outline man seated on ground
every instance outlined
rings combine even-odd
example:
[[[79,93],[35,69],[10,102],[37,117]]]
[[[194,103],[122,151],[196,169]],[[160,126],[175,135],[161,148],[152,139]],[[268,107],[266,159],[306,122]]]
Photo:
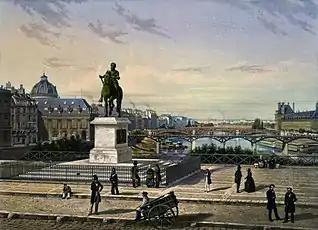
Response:
[[[142,193],[143,198],[142,203],[136,210],[136,216],[135,220],[137,221],[141,220],[141,214],[142,216],[143,209],[147,204],[149,201],[148,193],[145,191],[143,192]]]
[[[69,186],[65,183],[63,187],[62,199],[66,199],[64,198],[69,199],[71,198],[71,187]]]
[[[267,164],[266,160],[262,157],[264,156],[260,156],[260,158],[254,163],[254,167],[257,168],[266,168]]]

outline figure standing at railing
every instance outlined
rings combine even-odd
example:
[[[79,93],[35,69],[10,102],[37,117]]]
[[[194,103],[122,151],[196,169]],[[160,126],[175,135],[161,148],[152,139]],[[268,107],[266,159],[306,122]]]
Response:
[[[146,179],[146,184],[148,188],[154,187],[155,184],[154,179],[155,175],[154,175],[155,173],[150,164],[149,166],[146,173],[147,178]]]
[[[206,169],[205,178],[205,191],[207,194],[210,190],[210,187],[212,183],[211,173],[209,169]]]
[[[140,186],[140,183],[139,170],[137,161],[134,161],[133,163],[133,167],[131,169],[131,175],[133,187],[135,188]]]
[[[235,173],[235,177],[234,181],[236,185],[236,192],[239,193],[241,182],[242,177],[241,166],[239,165],[238,164],[237,169]]]
[[[114,168],[112,168],[112,172],[110,177],[111,187],[111,194],[114,195],[119,195],[118,182],[118,176],[116,172],[116,169]]]
[[[98,214],[98,208],[99,204],[101,201],[101,197],[100,193],[103,189],[103,185],[99,182],[97,175],[94,175],[93,178],[93,180],[91,184],[91,205],[89,215],[93,214],[92,213],[93,207],[95,204],[95,214]]]

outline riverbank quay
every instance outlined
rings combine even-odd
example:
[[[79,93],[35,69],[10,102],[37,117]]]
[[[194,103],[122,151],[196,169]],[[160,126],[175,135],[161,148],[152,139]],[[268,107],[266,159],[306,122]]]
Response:
[[[110,187],[105,185],[102,195],[103,198],[109,200],[120,200],[137,201],[141,200],[141,192],[146,190],[151,198],[158,197],[170,191],[174,191],[178,199],[183,202],[194,203],[208,203],[242,205],[251,205],[264,206],[266,202],[266,193],[269,184],[275,184],[278,204],[283,205],[283,201],[287,186],[292,186],[298,198],[297,207],[318,207],[318,167],[301,167],[293,166],[276,169],[261,169],[251,168],[256,185],[256,192],[252,193],[247,193],[243,192],[244,180],[242,182],[241,193],[236,193],[234,181],[235,165],[202,165],[202,171],[170,187],[152,188],[143,187],[133,188],[128,185],[119,185],[120,195],[110,195]],[[0,195],[39,197],[51,197],[58,198],[61,194],[63,182],[55,183],[51,182],[2,180],[0,182]],[[89,183],[70,183],[73,193],[73,198],[86,199],[90,196],[90,187]],[[204,172],[208,167],[212,173],[212,182],[211,191],[207,193],[204,192]],[[242,167],[243,180],[248,168],[252,166],[243,165]]]
[[[67,229],[90,229],[92,230],[111,229],[153,229],[149,222],[135,223],[132,221],[135,216],[135,209],[140,203],[140,201],[106,200],[104,198],[100,204],[100,210],[99,215],[88,216],[89,207],[90,203],[89,199],[75,199],[65,200],[54,198],[24,197],[4,196],[0,196],[0,200],[5,201],[0,203],[0,210],[0,222],[2,227],[7,230],[18,229],[24,224],[23,229],[31,229],[36,230],[42,227],[41,229],[57,229],[57,226],[64,227],[71,227]],[[265,207],[255,206],[243,206],[200,204],[192,204],[180,202],[179,207],[179,216],[173,229],[189,228],[196,229],[212,228],[241,229],[314,229],[318,224],[314,209],[309,208],[297,208],[294,224],[280,221],[269,222],[267,219],[267,211]],[[279,206],[278,211],[283,216],[283,208]],[[28,220],[27,224],[20,220]],[[39,227],[32,228],[35,224]],[[84,226],[91,226],[88,228],[84,228]]]

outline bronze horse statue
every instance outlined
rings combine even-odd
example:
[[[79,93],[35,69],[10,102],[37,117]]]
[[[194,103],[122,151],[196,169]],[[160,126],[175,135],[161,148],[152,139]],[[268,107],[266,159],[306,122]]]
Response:
[[[116,100],[116,112],[118,113],[118,117],[121,117],[121,109],[123,97],[123,92],[122,88],[118,85],[117,89],[116,89],[114,81],[111,76],[107,75],[101,76],[103,75],[99,75],[103,85],[101,95],[102,101],[104,102],[105,110],[105,115],[103,116],[107,117],[111,116],[114,108],[114,100]]]

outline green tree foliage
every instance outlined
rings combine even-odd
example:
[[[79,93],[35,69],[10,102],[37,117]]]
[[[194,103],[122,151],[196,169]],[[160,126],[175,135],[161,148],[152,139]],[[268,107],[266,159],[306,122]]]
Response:
[[[222,148],[212,143],[213,144],[207,145],[203,145],[200,147],[196,147],[195,150],[192,150],[191,153],[198,154],[221,154],[228,155],[226,154],[246,155],[253,155],[253,151],[249,149],[244,149],[240,146],[230,147]]]
[[[256,118],[253,123],[252,125],[252,129],[264,129],[264,125],[263,121],[262,121],[258,118]]]
[[[31,150],[34,151],[62,151],[81,152],[89,152],[91,148],[92,150],[93,144],[94,143],[86,142],[82,142],[79,137],[79,136],[74,137],[72,135],[70,139],[64,138],[55,141],[49,142],[39,143]]]

